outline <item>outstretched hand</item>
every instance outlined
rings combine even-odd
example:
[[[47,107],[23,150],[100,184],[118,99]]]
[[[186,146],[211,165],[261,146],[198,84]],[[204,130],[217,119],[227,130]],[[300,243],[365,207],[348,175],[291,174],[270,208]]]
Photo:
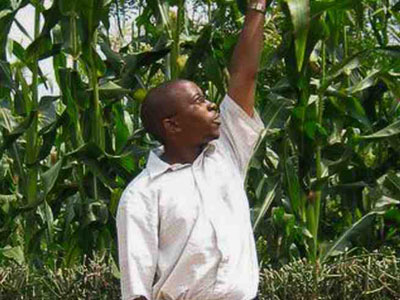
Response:
[[[254,100],[257,76],[261,53],[263,37],[263,26],[265,17],[264,15],[267,5],[272,1],[260,0],[251,0],[247,11],[243,28],[241,32],[231,60],[231,64],[229,69],[230,73],[230,77],[228,89],[228,95],[236,102],[237,102],[248,115],[253,116],[254,112]]]

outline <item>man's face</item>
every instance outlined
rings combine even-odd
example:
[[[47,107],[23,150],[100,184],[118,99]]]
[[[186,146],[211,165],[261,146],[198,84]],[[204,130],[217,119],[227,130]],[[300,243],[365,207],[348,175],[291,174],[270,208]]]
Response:
[[[189,145],[201,145],[218,138],[220,133],[219,132],[220,120],[216,105],[206,100],[204,95],[200,88],[195,84],[191,82],[185,82],[180,84],[179,84],[176,102],[176,114],[174,117],[177,123],[178,131],[175,136],[177,138]]]

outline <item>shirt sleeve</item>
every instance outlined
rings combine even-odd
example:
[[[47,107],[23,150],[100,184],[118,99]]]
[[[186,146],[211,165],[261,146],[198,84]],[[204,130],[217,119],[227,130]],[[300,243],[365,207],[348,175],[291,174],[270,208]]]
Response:
[[[121,197],[118,209],[117,216],[118,248],[119,254],[119,262],[121,274],[121,288],[123,300],[131,300],[143,296],[150,300],[152,299],[152,288],[156,270],[158,247],[158,209],[156,203],[142,194],[133,191],[133,188],[128,186]]]
[[[265,127],[257,111],[254,111],[253,117],[251,117],[232,99],[227,94],[220,105],[221,117],[220,140],[224,146],[230,153],[234,161],[237,165],[242,176],[245,177],[246,170],[253,153],[255,145],[262,131]]]

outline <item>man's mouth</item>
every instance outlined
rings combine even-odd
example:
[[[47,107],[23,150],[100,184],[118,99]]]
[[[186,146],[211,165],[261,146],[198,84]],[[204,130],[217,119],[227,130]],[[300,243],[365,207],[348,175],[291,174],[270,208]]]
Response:
[[[220,125],[221,124],[220,115],[219,114],[214,118],[213,123],[219,124]]]

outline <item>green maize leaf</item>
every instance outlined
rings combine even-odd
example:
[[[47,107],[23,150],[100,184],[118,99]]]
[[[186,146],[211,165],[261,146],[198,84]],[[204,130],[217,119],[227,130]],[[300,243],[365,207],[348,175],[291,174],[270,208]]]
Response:
[[[22,46],[21,44],[14,40],[12,40],[12,51],[15,56],[20,60],[24,62],[26,61],[25,58],[25,54],[26,56],[25,50]]]
[[[43,14],[45,21],[43,28],[38,38],[37,38],[30,44],[26,50],[26,61],[33,62],[38,58],[41,60],[54,55],[60,52],[62,45],[60,44],[53,44],[50,34],[55,25],[59,22],[60,18],[60,12],[58,6],[58,1],[54,1],[50,9],[44,11]]]
[[[10,210],[10,205],[15,204],[17,203],[18,199],[17,195],[1,195],[0,193],[0,207],[4,214],[8,215]]]
[[[79,5],[75,6],[79,9],[80,18],[83,22],[85,30],[84,33],[84,40],[87,45],[91,44],[93,40],[96,31],[102,20],[104,20],[104,16],[108,11],[108,1],[104,0],[80,0]]]
[[[68,153],[64,156],[69,157],[76,157],[80,158],[83,157],[87,157],[96,158],[103,157],[104,153],[104,151],[98,147],[95,143],[91,142],[85,144],[71,152]]]
[[[59,99],[61,97],[57,96],[46,96],[42,97],[39,103],[38,111],[39,129],[40,130],[41,130],[56,122],[57,120],[56,108],[53,102]]]
[[[120,85],[124,88],[134,89],[136,87],[132,84],[138,81],[136,77],[139,68],[145,67],[151,65],[167,55],[170,51],[170,48],[166,48],[156,49],[156,48],[151,51],[147,51],[132,55],[128,55],[123,58],[125,66],[122,72]]]
[[[77,15],[79,1],[75,0],[59,0],[61,1],[56,1],[54,2],[58,2],[60,13],[66,16],[73,16]]]
[[[267,176],[263,174],[261,177],[261,180],[258,181],[258,184],[255,184],[255,195],[257,199],[265,198],[266,190],[268,187],[267,180]]]
[[[0,60],[0,83],[2,87],[6,87],[12,89],[17,90],[15,83],[13,80],[10,68],[10,64],[8,62]]]
[[[382,52],[382,54],[400,55],[400,46],[387,46],[383,47],[378,47],[370,49],[366,49],[358,52],[352,55],[345,59],[337,65],[334,66],[329,72],[324,84],[320,87],[319,92],[321,93],[325,92],[335,79],[339,76],[344,73],[349,73],[353,70],[361,66],[361,62],[363,57],[367,57],[369,53],[374,52]],[[358,88],[362,89],[362,85],[367,83],[360,81]],[[370,73],[374,76],[376,74]]]
[[[268,192],[266,195],[264,200],[260,208],[257,216],[254,223],[253,228],[254,232],[257,229],[260,223],[260,222],[265,215],[269,208],[276,194],[276,190],[279,184],[279,180],[275,180],[277,181],[273,184],[273,186]]]
[[[80,56],[80,60],[87,66],[88,70],[95,70],[97,75],[97,77],[102,77],[106,72],[106,65],[92,44],[91,46],[83,47],[82,50],[82,55]],[[91,52],[93,56],[93,61],[91,58]]]
[[[359,0],[327,0],[323,1],[311,1],[311,14],[312,18],[314,18],[326,11],[328,10],[345,9],[349,9],[353,8],[358,4]]]
[[[221,67],[217,59],[214,55],[209,55],[206,59],[204,63],[205,74],[208,79],[216,86],[220,94],[223,95],[226,93],[226,88],[224,84],[225,81]]]
[[[53,1],[52,6],[48,9],[44,11],[43,12],[43,16],[45,20],[42,30],[40,35],[45,35],[50,34],[50,32],[54,27],[60,20],[60,15],[61,15],[59,7],[59,1]]]
[[[395,172],[391,171],[386,175],[385,180],[383,184],[391,192],[393,196],[395,196],[400,199],[400,178]]]
[[[3,248],[0,248],[0,252],[3,256],[14,260],[20,265],[21,265],[25,262],[25,258],[23,252],[22,246],[12,247],[8,245]]]
[[[113,113],[115,125],[115,148],[116,146],[115,152],[117,153],[121,153],[121,152],[127,144],[129,136],[129,130],[125,123],[124,116],[124,111],[122,106],[118,105],[114,105],[113,108]]]
[[[338,98],[329,97],[329,101],[333,106],[339,110],[341,114],[346,115],[352,118],[365,126],[368,130],[372,130],[372,126],[363,107],[358,99],[354,97],[350,97],[345,93],[340,92],[330,88],[326,94],[334,96]],[[343,99],[336,99],[341,98]]]
[[[50,34],[46,34],[48,35],[42,35],[40,36],[31,43],[26,50],[26,61],[30,62],[34,62],[37,58],[42,56],[44,57],[50,53],[51,53],[52,49],[53,49],[53,45]]]
[[[345,247],[349,245],[349,244],[353,238],[366,232],[369,232],[366,229],[373,225],[375,219],[378,215],[382,215],[386,212],[382,211],[372,211],[364,216],[356,222],[341,235],[327,251],[322,257],[321,262],[325,262],[329,257],[333,255],[338,251],[343,251]]]
[[[247,8],[248,3],[247,0],[236,0],[236,3],[240,12],[243,14],[246,14]]]
[[[0,60],[2,60],[6,61],[6,47],[8,39],[9,32],[13,23],[18,10],[24,7],[29,4],[30,0],[24,0],[20,2],[13,2],[17,6],[5,7],[0,11],[0,27],[2,31],[0,35]]]
[[[79,232],[74,232],[76,233],[72,235],[68,238],[68,242],[65,250],[66,254],[64,257],[63,263],[65,267],[71,268],[78,261],[81,254],[82,250],[80,247],[78,242],[80,238]]]
[[[33,72],[33,70],[34,62],[31,62],[27,61],[26,51],[25,50],[22,46],[22,45],[15,41],[12,41],[13,49],[13,54],[20,60],[26,64],[29,69]],[[38,65],[38,73],[40,77],[46,88],[48,88],[47,84],[47,80],[44,75],[40,67]]]
[[[303,236],[307,238],[308,239],[313,239],[313,236],[309,230],[305,227],[304,228],[303,226],[302,231]]]
[[[70,76],[70,90],[72,98],[77,106],[83,110],[88,109],[90,105],[90,98],[87,92],[87,84],[83,82],[80,75],[78,71],[72,70]]]
[[[100,43],[100,46],[102,51],[106,57],[107,65],[113,69],[117,74],[119,74],[123,65],[123,61],[122,56],[118,53],[113,51],[108,44],[109,43],[102,42],[104,43]],[[106,38],[105,36],[104,39]]]
[[[132,90],[124,88],[111,81],[109,81],[99,87],[100,98],[102,99],[106,99],[121,98],[126,95],[131,93],[133,91]],[[92,89],[87,90],[91,92]]]
[[[377,51],[382,52],[383,55],[389,55],[393,57],[398,58],[400,57],[400,46],[398,45],[388,45],[390,46],[381,47],[373,49],[373,50]],[[398,67],[398,64],[397,65]]]
[[[47,201],[44,201],[42,205],[39,206],[37,210],[37,214],[41,217],[42,222],[47,225],[47,236],[50,242],[54,241],[53,240],[54,232],[54,228],[53,224],[54,222],[54,218],[52,210]]]
[[[379,75],[381,71],[379,70],[374,70],[368,74],[364,79],[352,86],[347,89],[348,93],[353,94],[364,90],[370,87],[375,84],[376,80]]]
[[[42,174],[42,180],[43,184],[44,196],[45,197],[49,194],[54,187],[61,169],[63,163],[63,159],[60,159],[57,163],[48,170]]]
[[[335,79],[339,76],[344,73],[349,73],[360,66],[361,62],[359,56],[364,53],[365,53],[363,50],[362,52],[352,56],[346,59],[339,65],[335,67],[329,72],[330,74],[325,80],[325,84],[321,86],[320,91],[320,92],[324,92]]]
[[[360,136],[356,137],[356,140],[377,140],[384,139],[390,137],[396,136],[396,135],[400,134],[400,120],[397,120],[390,125],[375,133],[370,135]]]
[[[119,280],[120,280],[121,276],[120,270],[119,269],[114,259],[113,258],[112,256],[111,259],[111,272],[114,277]]]
[[[40,149],[37,160],[40,161],[44,159],[49,155],[52,148],[55,143],[57,134],[57,128],[62,124],[56,125],[59,122],[54,122],[55,126],[52,126],[52,129],[43,134],[43,143]]]
[[[386,196],[382,196],[382,197],[378,199],[378,200],[375,204],[375,210],[379,210],[386,209],[391,206],[398,205],[400,204],[400,201]],[[399,186],[399,193],[400,191],[400,184]],[[398,177],[397,179],[400,181],[400,180]],[[398,184],[400,183],[399,181]]]
[[[273,128],[283,128],[287,122],[290,116],[290,112],[293,107],[294,101],[291,99],[286,98],[278,94],[270,93],[268,96],[268,104],[264,108],[262,112],[262,119],[266,122],[268,122],[266,128],[270,129]]]
[[[400,99],[400,85],[396,77],[389,75],[391,74],[385,73],[379,76],[380,79],[385,83],[387,87],[393,94],[397,99]]]
[[[294,31],[295,41],[295,51],[296,55],[297,67],[298,73],[302,70],[305,54],[310,21],[310,5],[309,0],[285,0],[288,5],[290,13]]]
[[[8,149],[20,136],[24,134],[31,125],[34,119],[34,113],[32,113],[14,129],[10,132],[7,132],[3,133],[3,141],[1,145],[0,146],[0,159],[2,156],[4,151]],[[0,114],[0,117],[4,117],[4,114]],[[4,111],[3,109],[0,110]]]
[[[18,200],[16,199],[18,199],[16,195],[1,195],[0,193],[0,205],[1,205],[8,202],[14,202]]]
[[[121,160],[122,156],[115,156],[108,154],[102,150],[99,146],[92,142],[85,144],[84,145],[70,153],[66,154],[66,157],[76,157],[80,161],[84,162],[89,168],[93,174],[97,177],[107,186],[111,188],[116,188],[121,187],[121,183],[117,182],[114,176],[110,175],[110,170],[114,169],[112,165]],[[109,164],[102,162],[104,158],[111,163]]]
[[[119,187],[123,187],[123,185],[122,184],[117,182],[114,177],[109,175],[108,169],[104,168],[104,164],[102,164],[97,160],[87,157],[82,157],[82,162],[89,167],[90,171],[105,185],[113,189]]]
[[[266,127],[260,135],[254,147],[253,153],[254,153],[252,158],[250,162],[247,167],[245,182],[246,187],[248,182],[249,176],[249,169],[253,166],[253,162],[258,159],[258,155],[261,150],[265,147],[265,143],[268,136],[268,132],[279,116],[282,109],[288,105],[288,103],[284,101],[274,101],[273,104],[268,107],[269,108],[263,116],[265,120],[268,120]],[[272,161],[278,156],[271,150],[266,150],[273,156]],[[264,150],[262,154],[261,160],[265,155]],[[270,156],[265,159],[270,160]],[[258,164],[261,165],[261,163]]]
[[[72,87],[73,85],[73,81],[72,70],[70,69],[62,68],[57,70],[58,76],[60,83],[60,87],[62,96],[62,100],[65,105],[66,105],[66,109],[70,118],[70,119],[75,121],[79,119],[78,116],[78,110],[77,106],[78,102],[73,100],[71,93],[73,91]],[[76,85],[73,86],[76,88]]]
[[[289,198],[293,213],[297,214],[302,219],[304,211],[304,204],[301,187],[300,185],[298,176],[293,164],[288,157],[284,162],[284,176],[287,187],[288,193]]]
[[[181,74],[182,77],[190,80],[195,76],[197,71],[197,67],[207,54],[210,50],[210,42],[213,33],[212,26],[206,25],[202,30],[200,35],[195,44],[187,61],[184,69]]]
[[[13,11],[10,9],[2,9],[0,12],[0,19],[4,18],[11,14]]]

